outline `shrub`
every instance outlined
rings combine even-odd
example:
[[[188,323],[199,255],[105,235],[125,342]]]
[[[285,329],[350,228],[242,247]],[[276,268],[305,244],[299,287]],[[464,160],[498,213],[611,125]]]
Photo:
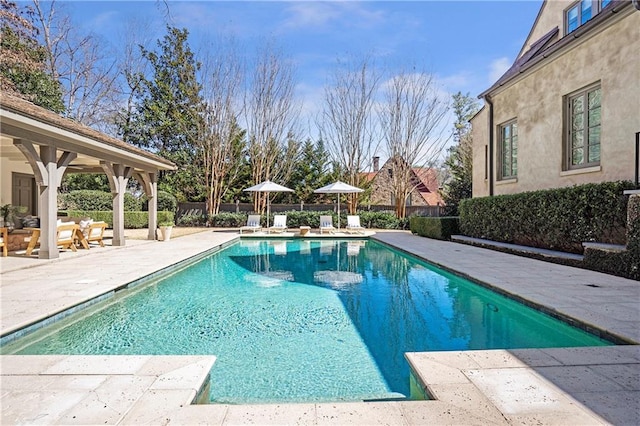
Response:
[[[408,223],[408,219],[399,220],[396,216],[394,212],[376,211],[359,211],[361,225],[367,228],[388,229],[405,229]],[[346,227],[346,214],[344,217],[344,224]]]
[[[99,211],[111,211],[113,207],[113,197],[111,193],[97,190],[77,190],[67,193],[58,194],[58,210],[76,210]],[[124,207],[125,211],[140,211],[142,206],[142,201],[129,193],[124,193]]]
[[[287,226],[290,228],[298,228],[301,226],[309,226],[313,228],[318,228],[320,224],[320,216],[327,215],[332,217],[334,226],[337,226],[337,214],[332,211],[292,211],[270,213],[269,222],[271,225],[276,214],[287,214]],[[408,219],[398,220],[393,212],[373,212],[363,211],[358,213],[360,216],[361,225],[367,228],[390,229],[403,229],[408,228]],[[244,213],[220,213],[216,215],[209,216],[208,222],[211,226],[218,227],[240,227],[246,224],[248,215]],[[340,228],[346,227],[347,221],[347,215],[343,213],[340,218]],[[266,227],[266,221],[264,215],[262,217],[262,225]]]
[[[623,196],[623,190],[633,188],[632,182],[621,181],[586,185],[516,194],[462,200],[460,204],[460,229],[463,234],[468,236],[523,245],[578,253],[582,252],[582,242],[591,241],[618,244],[624,244],[625,238],[627,196]]]
[[[66,215],[70,218],[80,218],[89,217],[95,221],[102,221],[106,222],[111,229],[113,225],[113,211],[98,211],[76,210],[67,210]],[[136,211],[124,211],[124,227],[127,229],[138,229],[148,227],[148,212]],[[158,211],[157,216],[158,223],[163,222],[173,222],[175,213],[167,211]],[[66,212],[58,212],[62,214]]]
[[[210,215],[208,218],[208,222],[211,226],[218,227],[238,227],[246,225],[247,219],[247,215],[242,213],[220,213],[216,215]]]
[[[190,227],[205,226],[207,221],[205,215],[188,213],[189,214],[184,214],[177,219],[177,224],[181,226]]]
[[[142,199],[138,198],[133,195],[129,193],[125,193],[124,196],[124,210],[133,212],[136,211],[142,211]]]
[[[445,240],[450,240],[451,236],[458,233],[459,223],[459,217],[421,217],[415,216],[410,218],[410,228],[411,232],[424,237]]]
[[[166,211],[175,212],[177,209],[177,199],[171,194],[167,192],[163,191],[158,191],[158,195],[157,206],[158,211]]]

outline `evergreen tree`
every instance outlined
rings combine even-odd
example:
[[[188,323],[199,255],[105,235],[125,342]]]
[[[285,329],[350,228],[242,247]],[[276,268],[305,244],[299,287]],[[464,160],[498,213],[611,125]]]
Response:
[[[152,76],[138,76],[141,80],[138,102],[129,119],[121,129],[124,141],[150,150],[172,161],[179,167],[176,172],[164,172],[160,176],[157,188],[174,194],[179,201],[204,201],[206,191],[203,184],[202,175],[197,153],[198,141],[203,137],[205,128],[203,117],[205,106],[202,96],[202,88],[196,76],[201,64],[195,58],[188,44],[188,31],[167,26],[167,35],[157,42],[157,52],[142,48],[142,54],[150,63]]]
[[[29,8],[19,9],[16,3],[5,0],[0,0],[0,90],[7,93],[11,93],[30,101],[37,105],[59,113],[64,111],[64,106],[60,84],[46,72],[46,53],[44,47],[37,42],[37,31],[31,20],[33,11]]]
[[[456,119],[453,134],[456,144],[449,149],[448,156],[445,161],[445,166],[448,170],[450,178],[445,182],[442,194],[443,199],[446,203],[445,214],[449,216],[458,216],[458,207],[460,200],[472,197],[472,143],[471,126],[469,121],[478,110],[478,102],[468,94],[464,95],[460,92],[453,95],[453,109]]]
[[[293,169],[292,175],[288,183],[291,188],[294,189],[295,199],[307,203],[314,203],[318,195],[313,193],[314,190],[329,183],[334,176],[330,173],[330,155],[325,146],[324,141],[320,138],[315,144],[308,138],[302,145],[300,156]]]

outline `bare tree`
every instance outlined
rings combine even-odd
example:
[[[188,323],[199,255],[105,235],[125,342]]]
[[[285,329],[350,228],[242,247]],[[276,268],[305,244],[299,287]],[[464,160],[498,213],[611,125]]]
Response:
[[[203,164],[207,194],[206,201],[208,215],[218,214],[222,199],[236,179],[240,171],[240,165],[243,161],[245,146],[245,132],[238,126],[237,119],[239,112],[238,103],[243,81],[243,68],[238,53],[237,46],[233,40],[226,40],[217,44],[218,48],[212,53],[209,49],[203,59],[201,68],[204,93],[204,98],[207,103],[205,114],[205,130],[199,149]]]
[[[92,34],[82,35],[78,33],[68,16],[58,12],[55,1],[47,2],[33,0],[36,24],[39,28],[42,41],[46,49],[47,63],[50,74],[62,84],[63,96],[67,115],[85,124],[113,134],[113,120],[118,104],[117,76],[118,72],[114,55],[109,55],[104,43]]]
[[[254,66],[245,103],[246,107],[245,114],[247,122],[248,146],[253,182],[258,183],[266,179],[286,181],[290,175],[301,146],[296,141],[296,128],[301,107],[294,99],[294,69],[292,63],[287,61],[279,51],[268,45],[259,52],[257,60]],[[266,195],[262,193],[255,193],[254,210],[261,213],[266,207]]]
[[[398,218],[404,218],[406,214],[406,199],[421,181],[416,174],[416,168],[432,167],[449,139],[444,137],[442,122],[448,110],[448,104],[439,94],[433,78],[430,74],[417,72],[410,73],[402,71],[385,83],[384,100],[379,107],[379,117],[383,140],[390,160],[391,190],[395,203],[396,214]]]
[[[319,125],[322,135],[332,156],[341,169],[342,175],[348,184],[360,187],[365,185],[365,179],[362,172],[368,167],[378,146],[378,139],[375,132],[374,105],[376,92],[380,81],[380,77],[368,58],[359,61],[345,64],[338,62],[338,66],[331,82],[325,89],[324,100],[324,107]],[[350,213],[355,213],[358,201],[358,194],[348,194],[348,209]]]

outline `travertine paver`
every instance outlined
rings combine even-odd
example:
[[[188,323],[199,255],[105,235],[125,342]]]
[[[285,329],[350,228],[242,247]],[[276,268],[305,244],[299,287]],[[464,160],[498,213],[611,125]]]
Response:
[[[357,403],[279,404],[255,405],[192,405],[204,386],[215,357],[205,356],[0,356],[0,388],[1,424],[196,424],[219,425],[242,424],[498,424],[636,424],[640,414],[640,346],[634,346],[419,353],[407,354],[418,378],[435,397],[436,401],[388,401]],[[639,341],[639,283],[589,271],[555,265],[473,247],[415,237],[405,232],[381,232],[374,237],[535,303],[545,305],[628,340]],[[0,289],[3,333],[97,295],[236,238],[237,234],[207,232],[163,242],[142,242],[123,248],[99,249],[25,269],[24,263],[3,262]]]

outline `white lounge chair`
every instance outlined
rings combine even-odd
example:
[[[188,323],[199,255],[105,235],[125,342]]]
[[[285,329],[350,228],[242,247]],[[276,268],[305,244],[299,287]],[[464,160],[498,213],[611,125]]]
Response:
[[[348,215],[347,218],[347,222],[346,231],[349,233],[359,233],[364,234],[365,230],[365,228],[360,225],[360,219],[358,215]]]
[[[268,228],[268,233],[274,232],[281,233],[288,229],[286,224],[287,218],[287,216],[285,215],[275,215],[274,217],[274,221],[272,226]]]
[[[321,234],[325,233],[323,232],[334,233],[336,229],[333,225],[332,222],[332,216],[328,215],[326,216],[320,216],[320,227],[319,225],[320,234]]]
[[[260,215],[249,215],[247,220],[247,224],[246,225],[241,227],[239,231],[241,235],[243,231],[248,231],[250,230],[254,232],[261,231],[262,229],[261,225],[260,224]]]
[[[80,227],[80,231],[84,238],[84,241],[80,239],[80,243],[86,248],[89,248],[89,243],[93,242],[97,242],[101,247],[104,247],[103,236],[105,230],[107,226],[107,223],[103,221],[93,221],[91,218],[80,220],[79,227]]]

